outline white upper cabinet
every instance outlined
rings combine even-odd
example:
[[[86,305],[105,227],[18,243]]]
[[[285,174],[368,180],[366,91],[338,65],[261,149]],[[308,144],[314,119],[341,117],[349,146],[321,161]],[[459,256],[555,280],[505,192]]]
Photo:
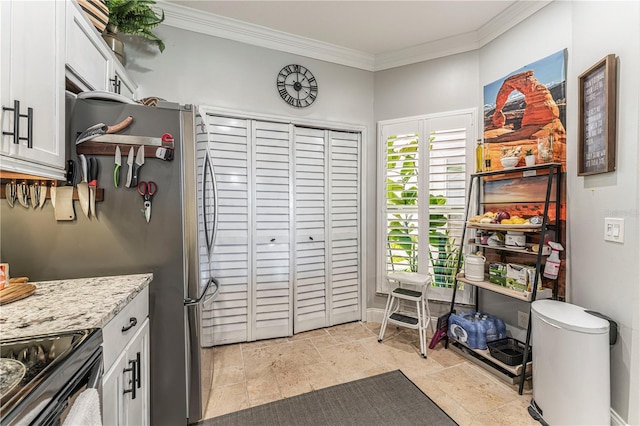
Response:
[[[125,69],[109,48],[96,29],[87,18],[78,4],[72,0],[68,0],[67,4],[66,49],[66,76],[76,86],[83,91],[89,90],[106,91],[117,93],[129,98],[134,98],[137,85],[127,73]]]
[[[64,125],[64,44],[65,4],[61,2],[0,1],[0,43],[2,55],[0,55],[0,101],[2,105],[0,124],[2,131],[0,146],[0,166],[2,170],[60,179],[64,179],[65,152]]]
[[[98,33],[95,27],[87,20],[79,6],[75,1],[67,1],[66,48],[66,77],[82,90],[93,90],[108,91],[107,85],[110,74],[110,62],[112,54]]]

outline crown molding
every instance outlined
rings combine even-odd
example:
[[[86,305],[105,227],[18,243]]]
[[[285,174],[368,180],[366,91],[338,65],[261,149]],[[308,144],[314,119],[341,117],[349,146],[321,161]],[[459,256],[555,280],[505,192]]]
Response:
[[[206,12],[196,10],[162,0],[158,0],[156,5],[163,9],[165,14],[165,25],[275,50],[370,71],[379,71],[479,49],[553,1],[549,0],[532,1],[519,0],[476,31],[427,43],[396,51],[376,55],[323,42],[256,25]]]
[[[524,20],[553,1],[549,0],[535,1],[519,0],[499,14],[478,30],[460,35],[426,43],[398,51],[380,54],[376,55],[374,71],[379,71],[429,60],[474,50],[479,49]]]
[[[165,14],[165,20],[163,24],[174,27],[271,49],[366,70],[373,71],[375,56],[371,54],[287,33],[201,11],[159,0],[156,4],[163,9]]]
[[[541,0],[533,1],[519,0],[500,14],[496,16],[477,31],[477,36],[480,46],[484,46],[496,38],[552,2],[554,0]]]

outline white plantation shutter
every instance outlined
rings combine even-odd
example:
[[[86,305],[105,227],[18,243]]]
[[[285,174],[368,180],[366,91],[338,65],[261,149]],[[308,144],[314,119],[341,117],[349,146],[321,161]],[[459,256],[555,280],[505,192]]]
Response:
[[[255,213],[254,253],[253,298],[254,312],[252,340],[285,336],[289,333],[291,317],[290,306],[291,277],[290,272],[290,180],[291,176],[290,165],[290,141],[288,124],[261,122],[253,122],[254,156],[255,161],[253,169],[255,186],[255,199],[254,203]]]
[[[418,150],[418,134],[407,134],[403,135],[392,136],[387,139],[386,174],[387,179],[386,188],[386,197],[387,245],[386,250],[389,254],[387,258],[387,272],[398,271],[417,272],[418,268],[419,238],[420,223],[419,218],[418,191],[419,166],[420,162]]]
[[[326,180],[325,131],[321,130],[295,127],[295,240],[296,244],[294,294],[295,301],[294,316],[294,333],[327,326],[327,306],[326,235],[326,210],[328,205],[326,195]]]
[[[331,167],[330,182],[330,219],[331,239],[330,243],[331,275],[330,285],[331,291],[331,306],[330,325],[333,325],[360,319],[359,291],[360,286],[359,263],[359,182],[359,153],[360,139],[359,134],[330,131],[330,163]]]
[[[218,213],[217,234],[212,256],[213,276],[219,280],[220,290],[218,297],[203,314],[203,328],[208,327],[214,344],[222,344],[247,340],[249,331],[250,305],[250,272],[249,197],[249,166],[251,162],[249,146],[249,122],[244,120],[208,115],[206,117],[209,133],[209,148],[216,177],[218,193]]]
[[[430,139],[429,147],[428,188],[430,196],[446,200],[445,204],[429,203],[430,266],[433,282],[429,297],[435,300],[451,301],[451,289],[453,284],[463,226],[466,200],[467,170],[467,150],[469,134],[466,117],[454,116],[443,118],[437,118],[429,121]],[[458,301],[469,302],[469,291]]]
[[[383,180],[380,187],[380,196],[382,212],[379,230],[380,260],[378,291],[387,292],[385,274],[391,271],[411,271],[432,274],[432,287],[429,291],[429,299],[450,301],[459,243],[464,219],[468,157],[467,152],[472,150],[474,113],[470,112],[443,114],[380,123],[380,146],[382,157],[381,165]],[[457,300],[461,303],[469,303],[471,292],[466,288]]]

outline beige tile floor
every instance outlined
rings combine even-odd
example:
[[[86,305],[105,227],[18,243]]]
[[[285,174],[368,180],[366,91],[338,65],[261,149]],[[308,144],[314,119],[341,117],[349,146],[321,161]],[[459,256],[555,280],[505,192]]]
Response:
[[[398,368],[460,425],[540,425],[528,416],[527,407],[531,398],[530,386],[526,387],[523,395],[518,395],[517,387],[506,384],[481,368],[440,345],[427,353],[428,359],[423,359],[419,354],[418,331],[388,326],[383,343],[376,342],[380,324],[356,322],[298,334],[292,337],[214,347],[214,372],[210,399],[206,410],[205,419],[322,388],[394,370]]]

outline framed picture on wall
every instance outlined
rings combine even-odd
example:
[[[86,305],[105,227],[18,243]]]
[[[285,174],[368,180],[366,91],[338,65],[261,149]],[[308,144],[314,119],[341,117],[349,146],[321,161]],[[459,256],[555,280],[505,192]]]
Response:
[[[583,176],[615,171],[616,121],[616,93],[617,89],[616,58],[614,54],[610,54],[580,75],[579,80],[579,106],[578,175]]]

